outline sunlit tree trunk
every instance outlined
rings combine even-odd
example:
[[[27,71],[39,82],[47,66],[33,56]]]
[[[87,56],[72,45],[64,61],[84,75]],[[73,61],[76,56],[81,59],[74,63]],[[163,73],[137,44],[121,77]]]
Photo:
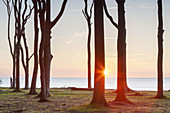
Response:
[[[127,92],[136,92],[132,90],[128,87],[127,82],[126,69],[126,54],[125,56],[125,62],[124,60],[125,64],[124,62],[124,68],[125,78],[123,82],[124,82],[124,91]],[[114,26],[118,29],[118,33],[119,31],[118,24],[113,20],[112,15],[111,17],[107,9],[107,7],[105,1],[105,0],[104,1],[104,7],[105,13],[108,18],[112,24]],[[126,39],[126,35],[125,33],[125,37]],[[116,90],[115,92],[117,92]],[[120,0],[120,1],[121,1],[122,0]],[[119,14],[118,13],[118,15],[119,15]],[[125,31],[126,33],[126,30]]]
[[[103,0],[94,0],[94,18],[95,40],[95,65],[94,82],[94,87],[93,98],[91,102],[91,104],[95,104],[99,105],[106,106],[108,105],[105,99],[105,77],[104,73],[105,67],[105,59],[104,42],[104,30],[103,13]]]
[[[163,21],[162,6],[162,0],[158,0],[158,25],[159,23],[158,28],[158,53],[157,66],[158,82],[158,89],[157,93],[156,98],[161,98],[165,97],[163,95],[163,31],[164,33],[163,26]]]
[[[118,33],[117,48],[118,54],[117,52],[118,56],[118,69],[117,73],[118,71],[117,82],[117,93],[115,101],[131,102],[126,98],[125,93],[125,89],[124,91],[125,86],[126,74],[126,36],[125,19],[125,10],[124,8],[125,0],[116,0],[116,1],[118,5]]]

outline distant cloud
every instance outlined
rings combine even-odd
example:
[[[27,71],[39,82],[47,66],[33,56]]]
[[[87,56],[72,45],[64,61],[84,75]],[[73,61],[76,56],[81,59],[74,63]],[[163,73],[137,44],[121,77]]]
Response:
[[[70,39],[65,42],[67,44],[69,44],[75,40],[75,39],[80,38],[85,38],[87,34],[88,33],[82,32],[80,33],[74,33]]]
[[[70,10],[70,12],[81,12],[83,10],[81,9],[74,9]]]

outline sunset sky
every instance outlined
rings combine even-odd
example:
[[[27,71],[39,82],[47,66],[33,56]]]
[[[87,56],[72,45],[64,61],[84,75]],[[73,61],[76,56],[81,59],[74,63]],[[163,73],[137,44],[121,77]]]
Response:
[[[133,78],[154,78],[158,76],[156,71],[157,67],[157,5],[157,0],[126,0],[126,17],[127,39],[127,73],[128,77]],[[86,47],[87,39],[87,30],[86,21],[83,15],[81,10],[84,8],[84,4],[83,0],[69,0],[65,11],[62,17],[52,30],[52,52],[53,56],[51,72],[51,77],[60,78],[86,78],[87,74],[87,51]],[[9,48],[7,38],[7,17],[6,8],[2,1],[0,0],[0,35],[0,78],[9,78],[12,74],[12,61],[11,56],[9,52]],[[117,29],[111,24],[109,20],[105,16],[105,45],[106,67],[108,73],[107,77],[115,78],[117,74],[117,34]],[[164,28],[165,29],[164,36],[164,77],[170,78],[170,12],[170,0],[163,0]],[[26,31],[28,44],[30,52],[30,56],[33,52],[33,43],[34,39],[33,22],[33,14],[29,21],[28,20]],[[106,0],[107,5],[110,13],[113,17],[117,23],[117,5],[115,0]],[[61,6],[62,0],[52,0],[52,19],[56,16]],[[13,38],[14,25],[13,16],[12,18],[11,33],[11,37]],[[94,40],[92,33],[92,41],[91,45],[92,49],[92,54],[94,54]],[[30,76],[32,76],[33,60],[31,58],[30,69]],[[21,74],[23,78],[23,74],[24,76],[22,65],[21,68]],[[94,55],[92,57],[92,65],[94,62]],[[94,32],[94,27],[92,24],[92,32]],[[94,66],[92,66],[92,71],[94,70]]]

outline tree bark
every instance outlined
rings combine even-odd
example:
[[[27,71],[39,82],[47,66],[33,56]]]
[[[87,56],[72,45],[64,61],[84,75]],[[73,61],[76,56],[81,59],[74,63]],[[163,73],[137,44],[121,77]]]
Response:
[[[161,98],[165,97],[163,95],[163,32],[164,34],[163,25],[163,21],[162,6],[162,0],[158,0],[158,25],[159,23],[158,28],[158,53],[157,66],[158,82],[158,89],[157,93],[156,98]]]
[[[105,59],[104,42],[104,30],[103,13],[103,0],[94,0],[94,15],[95,37],[95,65],[94,82],[94,87],[93,98],[91,102],[91,104],[95,104],[103,106],[108,106],[108,105],[105,99],[105,77],[104,73],[105,67]]]
[[[87,47],[88,61],[87,59],[88,71],[88,88],[91,89],[91,45],[90,47],[91,39],[91,20],[92,12],[93,2],[90,9],[90,13],[88,13],[87,2],[87,0],[84,0],[85,6],[84,10],[82,10],[82,11],[87,22],[88,28],[88,34]]]
[[[117,43],[118,59],[118,68],[117,85],[117,93],[115,101],[130,102],[126,97],[125,94],[125,89],[124,91],[126,79],[126,36],[125,19],[125,11],[124,6],[125,0],[116,0],[116,1],[118,5],[118,38]]]
[[[32,1],[34,5],[34,29],[35,33],[33,34],[35,35],[34,38],[35,36],[34,41],[34,67],[32,80],[31,84],[31,88],[29,94],[33,94],[31,95],[37,94],[36,89],[36,84],[38,69],[38,31],[39,33],[38,24],[38,14],[37,1],[32,0]]]
[[[24,46],[26,54],[26,61],[24,71],[25,69],[25,88],[23,89],[28,89],[29,87],[29,55],[28,48],[26,40],[25,33],[22,34],[22,35],[24,42]]]
[[[41,80],[41,87],[40,98],[40,102],[44,102],[47,101],[46,96],[46,90],[45,75],[45,71],[44,56],[45,43],[46,39],[46,23],[44,18],[45,16],[45,9],[46,5],[45,2],[41,3],[40,0],[38,1],[39,3],[39,9],[40,7],[39,12],[40,25],[41,31],[41,39],[39,53],[39,58],[40,72],[41,76],[40,74]]]

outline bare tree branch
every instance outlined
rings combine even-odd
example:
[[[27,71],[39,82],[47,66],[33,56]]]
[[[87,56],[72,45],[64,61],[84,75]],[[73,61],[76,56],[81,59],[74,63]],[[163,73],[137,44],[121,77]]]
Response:
[[[52,28],[58,21],[61,17],[65,9],[66,5],[66,4],[68,0],[64,0],[60,11],[56,18],[51,22],[50,28]]]
[[[28,61],[34,56],[34,52],[28,59]]]
[[[7,8],[8,18],[8,41],[10,49],[10,54],[11,52],[12,57],[14,57],[14,55],[12,51],[12,46],[10,36],[10,26],[11,14],[10,1],[12,0],[5,0],[7,1],[4,0],[3,1]]]
[[[25,70],[26,66],[24,60],[24,54],[22,46],[20,45],[21,54],[21,58],[22,64]]]
[[[104,10],[106,15],[114,26],[118,29],[118,24],[115,22],[114,21],[112,17],[112,15],[111,17],[107,9],[107,7],[105,1],[106,0],[102,0],[104,1],[103,6],[104,4]]]

